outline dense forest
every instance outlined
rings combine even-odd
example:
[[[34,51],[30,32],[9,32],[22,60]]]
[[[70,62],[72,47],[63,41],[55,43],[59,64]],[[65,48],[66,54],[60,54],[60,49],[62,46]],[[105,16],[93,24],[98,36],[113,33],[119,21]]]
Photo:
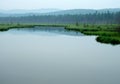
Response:
[[[112,13],[108,11],[109,12],[103,13],[98,13],[96,10],[96,13],[92,14],[91,13],[87,14],[80,14],[72,15],[68,14],[62,15],[34,15],[26,16],[12,17],[14,16],[10,17],[0,17],[0,23],[57,23],[55,24],[59,23],[63,24],[64,22],[64,24],[73,23],[80,23],[95,24],[120,24],[120,12]]]

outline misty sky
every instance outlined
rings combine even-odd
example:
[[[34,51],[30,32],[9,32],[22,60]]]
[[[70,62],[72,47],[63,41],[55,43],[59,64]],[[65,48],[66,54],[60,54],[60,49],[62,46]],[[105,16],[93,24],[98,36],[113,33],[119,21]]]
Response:
[[[96,9],[111,8],[120,8],[120,0],[0,0],[0,9],[4,9],[8,10],[11,9],[44,9],[49,8],[64,9]]]

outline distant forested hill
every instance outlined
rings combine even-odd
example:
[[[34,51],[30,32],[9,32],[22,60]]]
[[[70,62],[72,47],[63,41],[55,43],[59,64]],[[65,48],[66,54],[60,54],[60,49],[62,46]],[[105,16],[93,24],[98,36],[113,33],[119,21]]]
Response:
[[[32,12],[34,13],[24,14],[25,13],[18,14],[20,13],[16,14],[6,14],[6,16],[2,13],[0,13],[1,17],[0,18],[0,23],[63,23],[61,24],[66,23],[82,23],[97,24],[120,24],[120,9],[104,9],[98,10],[82,9],[75,9],[73,10],[61,10],[63,11],[59,10],[53,11],[52,12],[50,11],[46,13],[36,13]]]
[[[93,9],[75,9],[67,10],[53,9],[47,9],[33,10],[19,10],[21,9],[17,10],[0,10],[0,17],[4,17],[11,16],[15,17],[19,16],[23,16],[38,15],[64,15],[68,14],[71,15],[86,14],[92,14],[97,12],[98,13],[105,13],[109,11],[111,13],[115,13],[120,11],[120,8],[115,8],[113,9],[101,9],[97,10]]]
[[[93,14],[97,12],[98,13],[107,13],[109,11],[111,13],[115,13],[120,11],[120,8],[117,8],[113,9],[101,9],[97,10],[91,9],[78,9],[66,10],[56,11],[58,12],[45,13],[43,14],[50,15],[63,15],[67,14],[71,15],[82,14]]]

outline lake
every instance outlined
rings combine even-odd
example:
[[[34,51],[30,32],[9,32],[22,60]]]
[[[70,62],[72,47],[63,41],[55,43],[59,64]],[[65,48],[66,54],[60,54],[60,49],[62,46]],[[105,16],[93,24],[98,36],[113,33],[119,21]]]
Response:
[[[87,36],[82,34],[78,32],[68,31],[63,28],[47,27],[36,27],[34,28],[26,28],[12,29],[8,31],[2,32],[0,32],[0,84],[120,84],[120,45],[112,46],[114,45],[106,44],[102,44],[95,41],[96,36]]]

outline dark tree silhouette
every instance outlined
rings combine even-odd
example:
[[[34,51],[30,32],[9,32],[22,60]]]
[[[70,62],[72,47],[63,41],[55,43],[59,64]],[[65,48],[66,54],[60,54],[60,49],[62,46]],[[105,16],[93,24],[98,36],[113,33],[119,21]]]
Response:
[[[73,23],[77,25],[82,24],[120,24],[120,12],[112,13],[108,12],[110,11],[103,13],[98,13],[97,11],[93,14],[87,14],[71,15],[33,15],[29,16],[13,17],[0,17],[0,23],[60,23],[64,24]]]

